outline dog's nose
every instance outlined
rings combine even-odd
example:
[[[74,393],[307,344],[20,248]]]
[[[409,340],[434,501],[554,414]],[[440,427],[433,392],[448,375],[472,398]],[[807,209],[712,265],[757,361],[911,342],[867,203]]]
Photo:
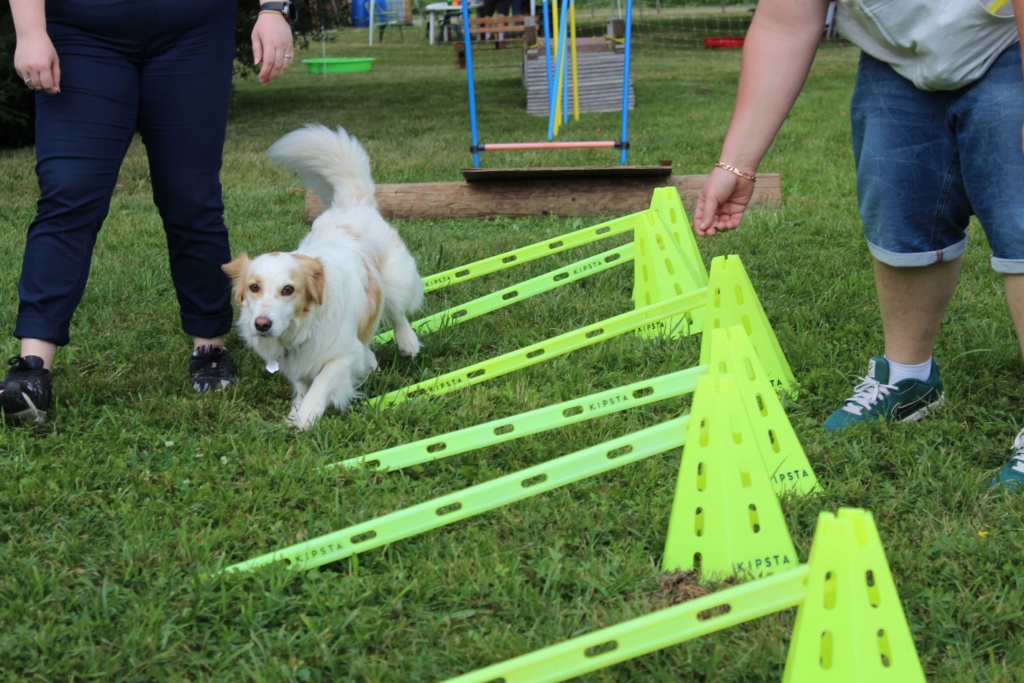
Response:
[[[257,317],[254,321],[254,325],[256,330],[261,333],[265,333],[269,331],[272,327],[272,322],[269,318],[265,317]]]

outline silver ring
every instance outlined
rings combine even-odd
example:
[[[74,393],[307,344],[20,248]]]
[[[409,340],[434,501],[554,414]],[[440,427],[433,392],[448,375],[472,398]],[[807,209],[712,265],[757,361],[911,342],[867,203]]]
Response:
[[[32,81],[31,77],[26,77],[24,80],[25,84],[29,85]]]
[[[293,58],[293,54],[284,54],[283,57],[287,59],[289,59]]]

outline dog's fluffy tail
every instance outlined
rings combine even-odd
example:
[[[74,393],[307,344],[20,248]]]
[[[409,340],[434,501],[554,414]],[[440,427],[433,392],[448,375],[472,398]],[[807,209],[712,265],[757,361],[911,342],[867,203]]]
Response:
[[[377,206],[375,198],[375,187],[372,177],[369,157],[361,144],[340,127],[335,132],[320,124],[311,124],[285,135],[272,145],[267,153],[272,160],[299,173],[306,187],[314,192],[326,207]]]

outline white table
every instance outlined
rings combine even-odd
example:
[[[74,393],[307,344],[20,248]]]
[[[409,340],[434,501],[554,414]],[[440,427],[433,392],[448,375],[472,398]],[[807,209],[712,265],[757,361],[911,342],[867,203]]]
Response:
[[[428,42],[432,45],[438,43],[437,34],[437,28],[439,21],[439,17],[442,21],[446,16],[461,16],[462,9],[462,5],[453,5],[446,2],[435,2],[426,5],[424,8],[428,16],[429,30],[428,37]],[[482,0],[470,0],[468,4],[470,10],[473,11],[483,6]],[[441,40],[445,39],[442,35]]]

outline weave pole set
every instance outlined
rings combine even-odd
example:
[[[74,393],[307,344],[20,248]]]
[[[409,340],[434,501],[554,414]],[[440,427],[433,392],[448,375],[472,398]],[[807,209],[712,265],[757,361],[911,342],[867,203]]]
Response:
[[[692,394],[690,411],[643,429],[480,484],[226,567],[223,572],[252,571],[279,562],[294,570],[310,569],[406,539],[677,448],[683,448],[662,560],[663,571],[697,571],[704,582],[734,576],[747,583],[460,676],[452,682],[535,683],[564,680],[794,606],[798,609],[782,681],[793,683],[915,683],[925,679],[871,513],[850,508],[820,515],[807,564],[799,561],[778,497],[815,495],[821,488],[780,401],[778,390],[795,396],[796,382],[739,257],[717,257],[706,271],[677,194],[671,187],[657,190],[647,210],[426,277],[425,288],[432,291],[632,230],[634,242],[508,289],[498,299],[507,306],[605,266],[634,262],[633,311],[370,400],[379,409],[417,398],[445,394],[631,331],[644,338],[675,339],[701,334],[700,364],[680,371],[328,465],[324,470],[358,467],[387,471],[429,462],[620,411]],[[413,324],[422,335],[462,323],[500,307],[492,294]]]
[[[480,168],[480,153],[486,151],[604,148],[620,149],[620,165],[626,165],[629,145],[628,139],[629,93],[631,66],[632,0],[627,0],[625,21],[622,107],[620,140],[606,141],[553,142],[559,126],[559,118],[567,120],[568,108],[563,105],[563,93],[566,89],[565,75],[568,69],[567,58],[567,43],[571,54],[573,87],[575,106],[575,120],[579,119],[576,59],[575,0],[561,0],[561,14],[549,10],[549,0],[543,0],[542,9],[549,102],[548,142],[492,143],[480,143],[477,110],[472,41],[467,33],[465,43],[465,53],[471,134],[471,151],[474,168]],[[469,3],[462,2],[462,26],[469,27]],[[557,33],[557,54],[553,59],[551,45],[553,36]],[[557,27],[552,30],[553,20]]]

